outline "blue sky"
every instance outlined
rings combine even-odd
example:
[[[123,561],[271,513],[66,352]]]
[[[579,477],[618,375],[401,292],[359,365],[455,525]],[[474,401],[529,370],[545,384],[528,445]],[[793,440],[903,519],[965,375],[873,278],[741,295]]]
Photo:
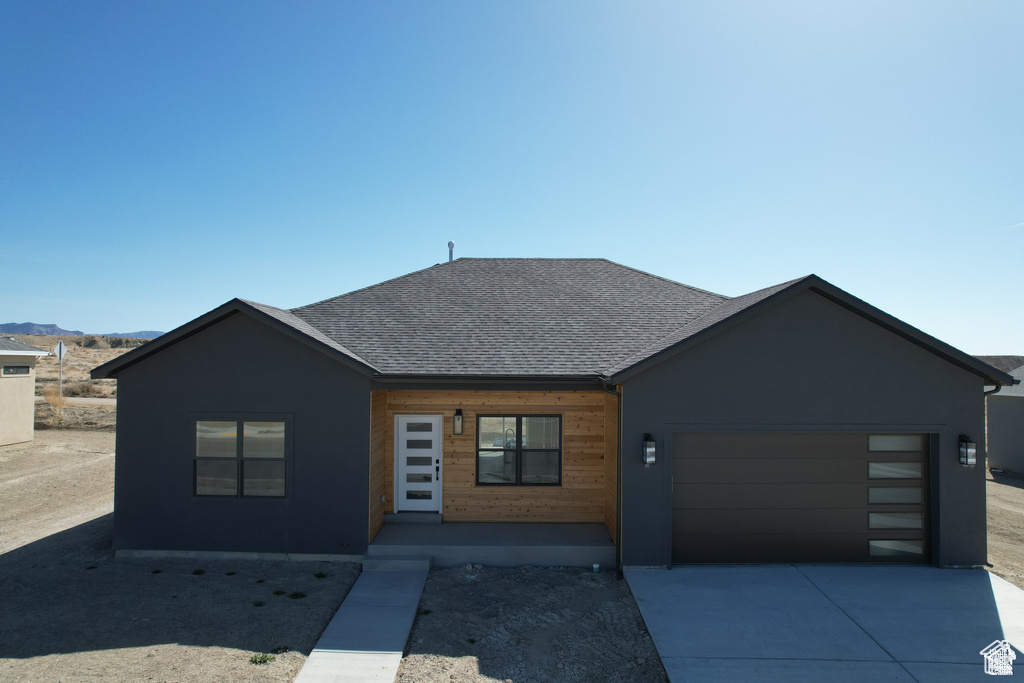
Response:
[[[6,0],[0,6],[0,322],[43,322],[93,332],[171,329],[236,296],[287,308],[309,303],[444,261],[452,239],[458,256],[603,257],[722,294],[737,295],[812,272],[932,335],[971,353],[1024,353],[1020,248],[1024,232],[1024,2],[638,2],[183,2],[61,2]]]

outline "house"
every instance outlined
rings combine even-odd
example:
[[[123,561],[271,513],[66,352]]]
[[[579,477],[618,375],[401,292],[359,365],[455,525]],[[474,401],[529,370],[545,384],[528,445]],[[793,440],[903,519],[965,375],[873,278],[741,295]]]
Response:
[[[1024,474],[1024,385],[1001,387],[999,391],[986,395],[986,444],[989,467]],[[1024,380],[1024,357],[1021,364],[1008,373],[1017,380]]]
[[[50,355],[46,351],[18,342],[12,338],[0,337],[0,421],[0,446],[32,441],[34,436],[35,386],[35,366],[39,357]]]
[[[462,258],[290,311],[237,298],[94,370],[93,377],[119,380],[114,540],[117,551],[217,551],[360,555],[403,513],[417,511],[446,523],[600,525],[615,542],[620,566],[661,566],[684,562],[903,561],[975,566],[986,562],[985,468],[960,466],[958,436],[984,433],[984,385],[1009,385],[1012,377],[894,318],[813,275],[733,298],[715,294],[601,259],[488,259]]]

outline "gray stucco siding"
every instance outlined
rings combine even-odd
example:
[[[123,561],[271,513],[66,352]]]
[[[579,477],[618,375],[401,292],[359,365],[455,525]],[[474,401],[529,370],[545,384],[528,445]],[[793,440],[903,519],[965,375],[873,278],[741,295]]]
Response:
[[[623,381],[622,476],[622,561],[626,566],[665,565],[671,562],[671,434],[678,432],[725,432],[924,433],[931,435],[932,562],[941,565],[977,565],[986,562],[984,467],[963,468],[958,463],[957,438],[963,432],[982,442],[984,420],[982,379],[813,292],[806,291],[776,303]],[[640,459],[640,442],[647,431],[658,441],[657,463],[646,470]]]
[[[369,437],[369,378],[248,315],[237,313],[118,373],[118,416],[114,527],[114,549],[151,550],[192,550],[347,554],[365,552],[367,540],[367,493]],[[287,465],[286,498],[217,498],[193,496],[193,457],[195,450],[195,419],[222,415],[250,419],[288,417],[292,450]]]
[[[1013,472],[1024,474],[1024,396],[1002,396],[994,394],[987,398],[987,430],[988,466]]]

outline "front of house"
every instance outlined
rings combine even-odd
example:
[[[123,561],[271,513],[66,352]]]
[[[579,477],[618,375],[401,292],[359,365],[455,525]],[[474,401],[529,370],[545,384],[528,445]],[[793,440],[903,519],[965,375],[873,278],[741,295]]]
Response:
[[[986,562],[984,470],[958,461],[961,435],[981,442],[984,429],[983,386],[1012,383],[1012,378],[912,328],[813,276],[731,299],[598,259],[461,259],[289,312],[237,299],[94,371],[93,377],[117,377],[119,394],[115,499],[115,548],[121,551],[221,551],[353,556],[364,554],[392,515],[413,512],[437,515],[443,523],[544,523],[601,525],[616,545],[620,565],[661,566],[682,562],[905,561],[974,566]]]

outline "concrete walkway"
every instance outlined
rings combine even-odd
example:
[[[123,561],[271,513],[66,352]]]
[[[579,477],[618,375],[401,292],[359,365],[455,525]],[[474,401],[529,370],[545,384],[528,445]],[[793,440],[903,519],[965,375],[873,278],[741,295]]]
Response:
[[[1018,653],[1013,672],[1024,676],[1024,591],[983,570],[956,570],[917,566],[780,565],[772,566],[687,566],[664,570],[626,570],[625,575],[671,681],[943,681],[989,681],[980,652],[995,641],[1006,640]]]
[[[364,571],[353,586],[337,613],[327,627],[297,677],[294,683],[350,683],[393,682],[414,620],[428,571],[424,569],[409,571]]]

